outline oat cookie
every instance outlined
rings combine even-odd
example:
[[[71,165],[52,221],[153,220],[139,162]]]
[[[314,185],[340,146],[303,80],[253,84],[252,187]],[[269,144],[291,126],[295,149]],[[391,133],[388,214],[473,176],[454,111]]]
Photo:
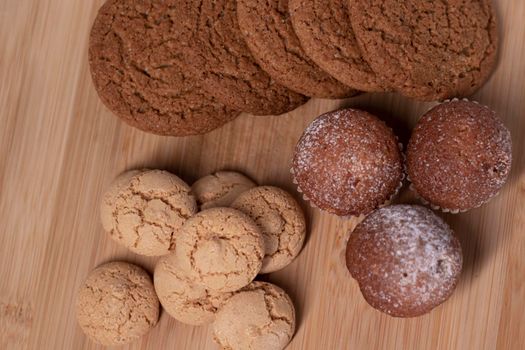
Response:
[[[274,81],[255,61],[243,38],[237,21],[236,0],[226,0],[206,1],[200,0],[188,2],[200,9],[197,30],[197,39],[193,43],[193,55],[190,56],[194,73],[203,75],[204,87],[207,92],[229,107],[256,115],[279,115],[292,110],[308,101],[306,97],[290,90]]]
[[[201,88],[202,83],[191,74],[182,57],[186,57],[187,45],[193,32],[187,29],[195,26],[190,20],[198,18],[188,14],[191,8],[182,8],[177,0],[156,1],[122,0],[108,0],[100,9],[92,27],[89,45],[89,61],[92,77],[97,93],[105,105],[115,114],[129,124],[142,130],[162,135],[183,136],[206,133],[221,126],[237,117],[239,113],[219,103]]]
[[[304,52],[292,26],[288,9],[288,0],[237,0],[237,8],[239,25],[247,44],[255,59],[268,74],[281,84],[292,90],[311,97],[324,98],[345,98],[353,95],[357,92],[340,82],[319,68]]]
[[[362,91],[383,91],[387,88],[363,58],[350,23],[347,6],[347,0],[289,0],[290,16],[296,34],[305,53],[321,68],[346,85]]]
[[[498,40],[496,16],[491,0],[438,1],[402,0],[348,0],[352,25],[363,55],[374,71],[392,87],[408,97],[423,100],[442,100],[447,98],[471,95],[486,81],[493,70],[497,59]]]

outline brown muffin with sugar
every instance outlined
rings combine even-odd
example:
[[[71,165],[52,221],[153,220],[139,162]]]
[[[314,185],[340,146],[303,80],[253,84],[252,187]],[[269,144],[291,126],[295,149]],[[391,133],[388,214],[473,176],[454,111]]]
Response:
[[[384,204],[396,193],[403,179],[403,157],[396,137],[391,129],[382,121],[370,113],[354,109],[343,109],[322,115],[312,122],[303,135],[296,147],[292,169],[294,180],[305,197],[313,204],[321,209],[340,216],[356,216],[368,213]]]
[[[447,224],[430,210],[424,207],[411,205],[395,205],[385,207],[375,211],[356,227],[349,239],[346,252],[346,261],[349,272],[358,283],[364,297],[371,306],[394,317],[416,317],[429,312],[449,298],[457,285],[463,262],[460,244]]]
[[[512,155],[511,136],[509,131],[493,111],[486,107],[474,102],[456,100],[438,105],[423,116],[414,130],[407,151],[407,170],[412,186],[422,199],[431,204],[434,209],[440,208],[446,211],[457,212],[464,211],[481,206],[498,193],[505,183],[511,169]]]

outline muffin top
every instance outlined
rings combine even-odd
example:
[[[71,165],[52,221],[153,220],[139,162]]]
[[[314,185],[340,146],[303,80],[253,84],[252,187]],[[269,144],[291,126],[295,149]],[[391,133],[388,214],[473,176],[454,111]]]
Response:
[[[300,191],[317,207],[340,216],[344,216],[366,214],[383,204],[394,195],[403,178],[403,159],[396,137],[391,129],[383,122],[373,115],[364,111],[353,109],[343,109],[321,115],[307,128],[296,147],[292,170]]]
[[[414,130],[407,151],[407,172],[414,188],[421,197],[435,206],[452,211],[463,211],[480,206],[498,193],[505,183],[511,169],[512,155],[511,136],[509,131],[491,109],[473,102],[456,100],[438,105],[423,116]]]
[[[347,245],[346,258],[348,270],[357,281],[364,297],[371,306],[392,316],[401,317],[415,317],[428,312],[449,298],[457,284],[462,266],[462,253],[460,244],[447,224],[430,210],[424,207],[411,205],[393,205],[376,210],[357,226],[351,235]]]

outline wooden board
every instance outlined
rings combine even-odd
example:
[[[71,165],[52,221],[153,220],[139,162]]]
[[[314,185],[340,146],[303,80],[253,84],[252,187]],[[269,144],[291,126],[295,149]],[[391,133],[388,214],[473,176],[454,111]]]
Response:
[[[1,0],[0,8],[0,348],[63,349],[96,348],[81,332],[75,321],[73,308],[76,292],[89,271],[103,262],[121,260],[136,262],[152,270],[156,260],[137,256],[116,245],[103,233],[98,215],[98,204],[104,190],[117,174],[127,169],[144,166],[171,170],[189,182],[218,169],[237,169],[245,172],[262,184],[273,184],[295,192],[289,173],[292,150],[305,127],[320,113],[342,106],[357,106],[377,112],[393,125],[405,142],[416,118],[431,105],[411,102],[396,95],[365,95],[345,101],[314,100],[290,114],[276,117],[254,117],[245,115],[223,128],[205,136],[178,139],[148,135],[125,125],[104,108],[93,89],[87,63],[87,47],[90,25],[102,0]],[[514,165],[509,183],[497,198],[482,208],[458,216],[445,216],[462,239],[465,256],[465,269],[457,290],[449,301],[426,316],[407,320],[391,318],[376,311],[366,304],[344,266],[343,255],[346,238],[357,221],[342,219],[308,208],[310,234],[302,254],[291,266],[270,276],[269,280],[283,287],[294,299],[298,312],[298,329],[289,349],[525,349],[525,73],[525,1],[499,0],[498,4],[502,37],[500,62],[497,71],[475,98],[497,110],[513,134]],[[132,349],[214,349],[210,327],[194,328],[177,323],[164,313],[158,326],[147,336],[128,347]],[[404,194],[400,201],[412,201],[411,196]]]

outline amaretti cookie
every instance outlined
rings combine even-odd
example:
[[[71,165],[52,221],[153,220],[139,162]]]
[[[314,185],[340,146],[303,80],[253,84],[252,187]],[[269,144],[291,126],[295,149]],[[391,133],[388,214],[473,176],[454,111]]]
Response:
[[[211,292],[200,283],[199,279],[190,273],[183,266],[182,260],[175,253],[162,258],[157,264],[155,268],[154,279],[154,284],[156,292],[161,303],[166,312],[180,322],[191,325],[201,325],[210,323],[215,319],[215,315],[232,293],[215,293]]]
[[[313,121],[303,134],[295,149],[292,172],[299,189],[310,202],[321,209],[340,216],[357,216],[368,213],[384,204],[398,191],[403,179],[403,157],[396,137],[391,129],[383,122],[372,114],[357,109],[343,109],[322,115]]]
[[[257,63],[276,81],[292,90],[311,97],[326,98],[345,98],[357,94],[355,90],[343,84],[319,68],[304,52],[292,26],[288,9],[289,0],[270,0],[266,1],[250,0],[237,0],[237,12],[239,25],[244,38]]]
[[[289,4],[290,17],[296,34],[305,53],[321,68],[346,85],[362,91],[384,91],[386,88],[383,81],[376,75],[362,55],[350,22],[347,5],[347,0],[287,0]]]
[[[279,188],[271,186],[260,186],[245,192],[238,197],[231,206],[243,212],[252,218],[261,229],[265,244],[265,254],[262,267],[260,273],[270,273],[281,269],[289,265],[300,252],[304,242],[306,231],[305,217],[301,208],[295,199],[287,192]]]
[[[134,170],[125,173],[118,177],[104,195],[100,209],[101,218],[103,227],[115,241],[138,254],[149,256],[158,256],[167,254],[174,249],[176,238],[186,220],[197,213],[197,204],[194,197],[190,193],[190,187],[182,180],[175,175],[161,170]]]
[[[406,205],[394,205],[379,209],[370,214],[351,234],[347,247],[346,256],[347,267],[353,277],[358,283],[364,297],[371,306],[392,316],[399,317],[413,317],[425,314],[448,299],[457,285],[462,267],[462,253],[460,244],[447,224],[429,209],[420,206]]]
[[[261,231],[254,221],[244,213],[231,208],[212,208],[201,212],[191,218],[186,222],[177,238],[177,246],[175,250],[173,259],[177,259],[179,270],[198,284],[214,293],[221,293],[235,291],[249,284],[260,271],[264,255],[264,243]]]
[[[475,92],[488,78],[493,70],[497,59],[498,39],[496,15],[491,0],[437,1],[403,0],[348,0],[351,24],[363,55],[376,74],[390,86],[407,97],[429,101],[468,96]]]
[[[206,133],[225,124],[237,117],[240,113],[220,103],[202,88],[202,82],[189,72],[185,59],[197,17],[190,15],[192,8],[180,6],[182,2],[174,0],[161,1],[109,0],[100,9],[92,27],[89,45],[89,63],[95,88],[103,103],[115,114],[129,124],[142,130],[162,135],[183,136]]]
[[[78,292],[76,307],[76,316],[79,324],[86,335],[95,342],[107,346],[115,346],[129,343],[141,337],[157,324],[159,313],[159,303],[150,277],[146,271],[135,265],[122,262],[113,262],[100,266],[92,271]]]
[[[308,98],[277,83],[257,64],[243,38],[237,19],[236,0],[197,1],[190,0],[184,1],[185,5],[198,9],[198,23],[195,27],[195,36],[189,54],[192,64],[189,68],[196,74],[200,73],[204,83],[203,88],[218,100],[231,108],[256,115],[279,115],[292,110],[305,103]]]
[[[242,193],[256,186],[256,183],[246,176],[240,173],[232,171],[221,171],[208,175],[196,181],[191,187],[191,192],[195,197],[201,210],[217,207],[229,207],[237,197]]]
[[[407,150],[407,169],[412,188],[426,201],[436,208],[454,212],[464,211],[481,206],[498,193],[505,183],[511,169],[512,155],[511,136],[509,131],[495,113],[487,107],[474,102],[456,100],[441,104],[430,110],[420,119],[413,132]]]
[[[213,327],[214,339],[223,349],[242,350],[250,349],[255,350],[281,350],[285,348],[292,338],[295,331],[295,309],[289,296],[280,288],[272,284],[264,282],[253,282],[242,290],[236,293],[227,301],[217,314]]]

